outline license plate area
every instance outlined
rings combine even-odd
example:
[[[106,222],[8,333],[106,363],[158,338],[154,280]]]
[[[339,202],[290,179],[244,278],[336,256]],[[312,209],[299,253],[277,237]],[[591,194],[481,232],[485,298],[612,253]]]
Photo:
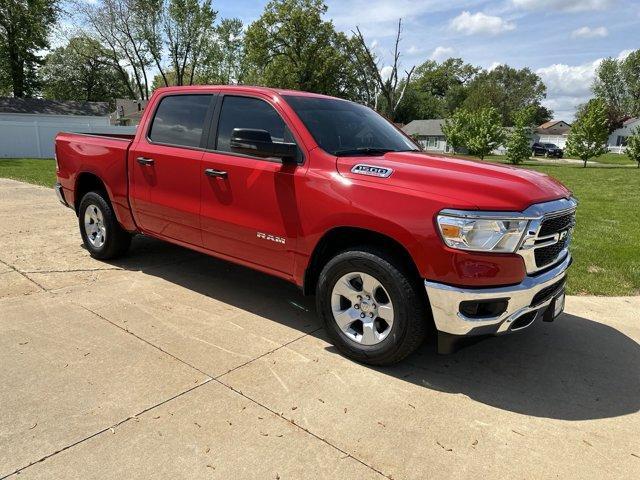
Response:
[[[552,322],[562,314],[564,310],[565,304],[565,293],[564,289],[556,295],[550,303],[545,312],[543,317],[543,321],[548,322]]]

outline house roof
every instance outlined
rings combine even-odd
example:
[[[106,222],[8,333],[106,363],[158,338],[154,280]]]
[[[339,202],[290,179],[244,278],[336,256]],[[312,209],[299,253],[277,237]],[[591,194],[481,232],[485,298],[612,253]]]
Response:
[[[640,117],[635,117],[637,118],[630,118],[623,122],[623,126],[627,126],[635,123],[639,121],[640,119]]]
[[[557,124],[564,121],[560,120],[550,120],[538,126],[537,128],[542,130],[550,128]]]
[[[542,134],[555,135],[563,135],[568,134],[571,127],[569,123],[562,120],[551,120],[540,125],[535,129],[536,133]]]
[[[110,108],[107,102],[94,102],[64,101],[48,100],[32,98],[17,98],[5,97],[0,99],[0,113],[36,114],[59,115],[98,116],[108,116]]]
[[[432,136],[444,136],[442,128],[445,119],[428,119],[426,120],[413,120],[402,128],[405,133],[409,135]]]

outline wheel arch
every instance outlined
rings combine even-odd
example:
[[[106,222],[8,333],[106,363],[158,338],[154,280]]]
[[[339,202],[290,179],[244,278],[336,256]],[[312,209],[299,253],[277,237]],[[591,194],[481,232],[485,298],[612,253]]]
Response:
[[[409,250],[400,242],[387,234],[361,227],[342,226],[330,229],[323,235],[314,247],[305,271],[302,288],[304,295],[314,294],[320,273],[327,261],[340,252],[358,246],[376,247],[402,262],[406,267],[409,273],[418,281],[421,277],[415,261]]]
[[[90,172],[84,171],[77,175],[74,193],[75,196],[74,201],[74,208],[77,214],[78,212],[80,204],[85,194],[92,191],[100,191],[106,194],[111,203],[111,197],[103,180],[95,174]]]

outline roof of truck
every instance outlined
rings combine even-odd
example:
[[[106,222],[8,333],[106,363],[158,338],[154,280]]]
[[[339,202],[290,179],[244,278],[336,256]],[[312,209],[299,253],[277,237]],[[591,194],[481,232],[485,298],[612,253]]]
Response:
[[[228,90],[233,91],[242,91],[250,93],[260,93],[269,95],[275,93],[279,95],[288,95],[331,98],[338,98],[334,97],[310,92],[296,90],[272,88],[261,86],[237,85],[194,85],[190,86],[181,86],[163,87],[156,89],[156,91],[167,92],[190,90],[219,90],[224,91]]]

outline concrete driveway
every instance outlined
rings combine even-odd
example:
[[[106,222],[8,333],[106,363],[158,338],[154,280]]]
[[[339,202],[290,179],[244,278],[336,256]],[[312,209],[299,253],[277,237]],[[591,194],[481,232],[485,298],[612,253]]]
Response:
[[[540,324],[521,334],[487,340],[451,356],[436,356],[430,343],[397,367],[382,369],[370,368],[344,359],[328,344],[313,313],[313,299],[304,298],[293,285],[152,239],[137,237],[127,258],[110,264],[93,260],[82,247],[73,212],[58,205],[52,190],[0,179],[0,477],[41,478],[252,478],[394,478],[638,478],[640,474],[640,298],[568,297],[566,316],[552,324]]]

